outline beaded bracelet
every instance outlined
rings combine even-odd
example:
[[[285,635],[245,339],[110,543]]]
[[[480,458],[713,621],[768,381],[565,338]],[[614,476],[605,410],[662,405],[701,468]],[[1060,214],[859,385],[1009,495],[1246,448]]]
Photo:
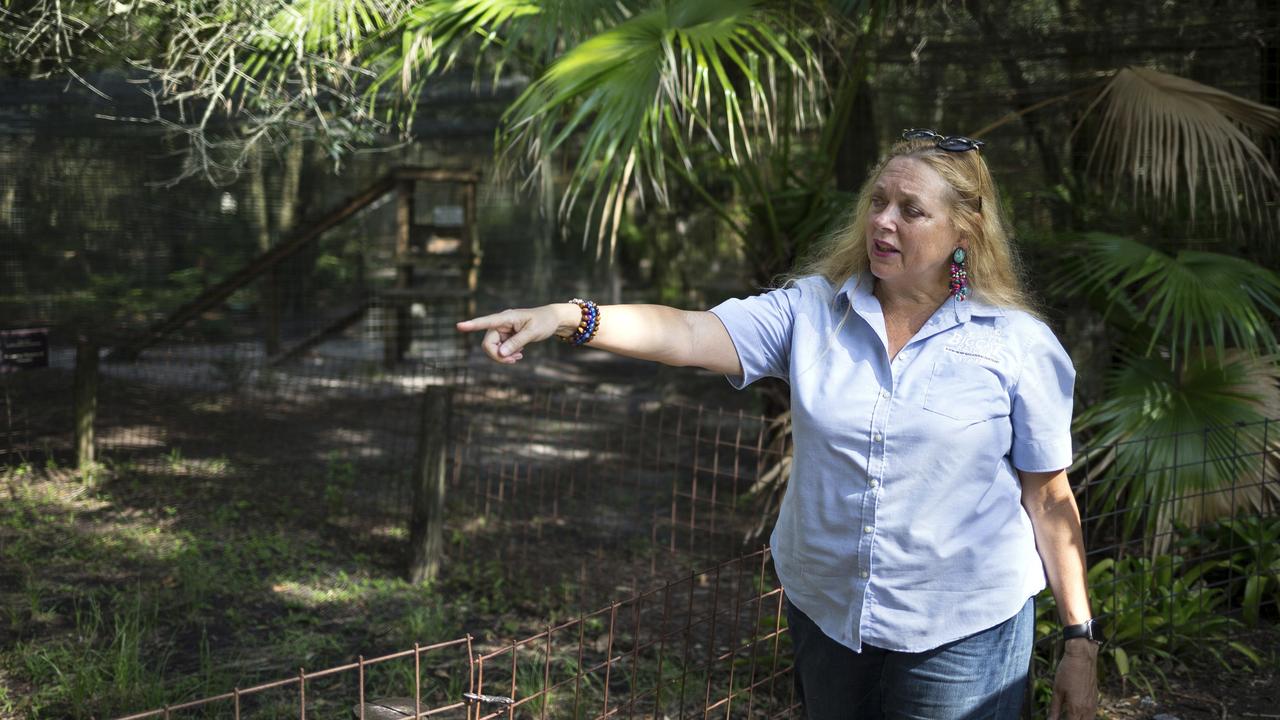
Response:
[[[581,310],[581,321],[572,336],[559,338],[565,342],[577,346],[585,345],[591,341],[599,328],[600,316],[600,311],[598,306],[594,301],[575,298],[569,301],[579,306]]]

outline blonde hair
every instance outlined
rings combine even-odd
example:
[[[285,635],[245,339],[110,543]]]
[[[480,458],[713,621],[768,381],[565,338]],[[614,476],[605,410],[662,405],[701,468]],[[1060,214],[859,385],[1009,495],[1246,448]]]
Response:
[[[896,158],[917,159],[935,170],[951,188],[950,221],[967,241],[967,270],[972,296],[994,306],[1019,309],[1036,314],[1031,301],[1023,286],[1021,265],[1012,241],[993,179],[980,151],[950,152],[937,148],[933,140],[915,139],[898,142],[873,170],[860,191],[846,223],[826,238],[810,257],[800,263],[796,271],[786,277],[788,283],[808,275],[821,275],[836,289],[848,278],[862,274],[870,265],[865,235],[875,183],[888,164]]]

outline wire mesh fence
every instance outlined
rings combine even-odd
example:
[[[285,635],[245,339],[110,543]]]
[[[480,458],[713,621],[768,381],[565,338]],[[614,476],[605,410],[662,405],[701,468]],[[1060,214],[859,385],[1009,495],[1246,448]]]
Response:
[[[772,576],[768,549],[762,549],[633,595],[508,644],[486,648],[467,636],[307,673],[305,669],[277,681],[129,715],[124,720],[213,716],[224,717],[451,717],[485,720],[500,718],[719,717],[795,717],[798,709],[790,679],[783,595]]]
[[[668,556],[723,557],[741,548],[757,520],[748,501],[754,481],[767,469],[781,461],[782,452],[764,417],[700,406],[686,406],[618,393],[605,393],[557,385],[512,383],[509,378],[473,377],[455,397],[454,406],[462,417],[456,432],[455,474],[459,493],[472,515],[501,520],[534,534],[544,525],[571,521],[580,533],[596,532],[613,553],[646,545],[650,564]],[[519,537],[518,547],[529,548],[528,537]]]

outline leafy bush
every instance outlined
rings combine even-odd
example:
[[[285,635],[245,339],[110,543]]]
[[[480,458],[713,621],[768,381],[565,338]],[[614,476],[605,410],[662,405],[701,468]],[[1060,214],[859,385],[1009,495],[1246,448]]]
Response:
[[[1261,660],[1245,645],[1226,638],[1241,622],[1221,612],[1228,600],[1228,588],[1205,583],[1206,576],[1227,568],[1229,561],[1221,559],[1193,562],[1176,555],[1161,555],[1153,559],[1145,557],[1107,558],[1093,564],[1088,573],[1093,613],[1103,619],[1109,641],[1100,654],[1100,669],[1103,674],[1113,673],[1124,682],[1135,681],[1151,693],[1154,679],[1164,680],[1164,668],[1183,665],[1186,657],[1205,652],[1226,667],[1230,666],[1221,648],[1232,648],[1256,665]],[[1060,628],[1053,596],[1046,590],[1037,600],[1036,627],[1037,654],[1035,661],[1037,682],[1034,691],[1038,702],[1047,702],[1060,649],[1055,636]]]
[[[1183,532],[1184,540],[1178,545],[1183,551],[1204,558],[1221,559],[1219,574],[1231,606],[1240,608],[1246,623],[1256,627],[1268,606],[1274,612],[1280,609],[1280,517],[1249,516],[1229,519],[1208,525],[1191,532]]]

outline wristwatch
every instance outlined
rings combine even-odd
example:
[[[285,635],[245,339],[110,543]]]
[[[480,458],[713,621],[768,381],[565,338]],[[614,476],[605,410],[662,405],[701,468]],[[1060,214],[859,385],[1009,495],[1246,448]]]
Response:
[[[1089,640],[1099,645],[1100,647],[1106,643],[1106,639],[1102,629],[1101,622],[1095,618],[1092,618],[1083,623],[1064,626],[1062,630],[1062,636],[1064,643],[1068,640],[1082,638]]]

